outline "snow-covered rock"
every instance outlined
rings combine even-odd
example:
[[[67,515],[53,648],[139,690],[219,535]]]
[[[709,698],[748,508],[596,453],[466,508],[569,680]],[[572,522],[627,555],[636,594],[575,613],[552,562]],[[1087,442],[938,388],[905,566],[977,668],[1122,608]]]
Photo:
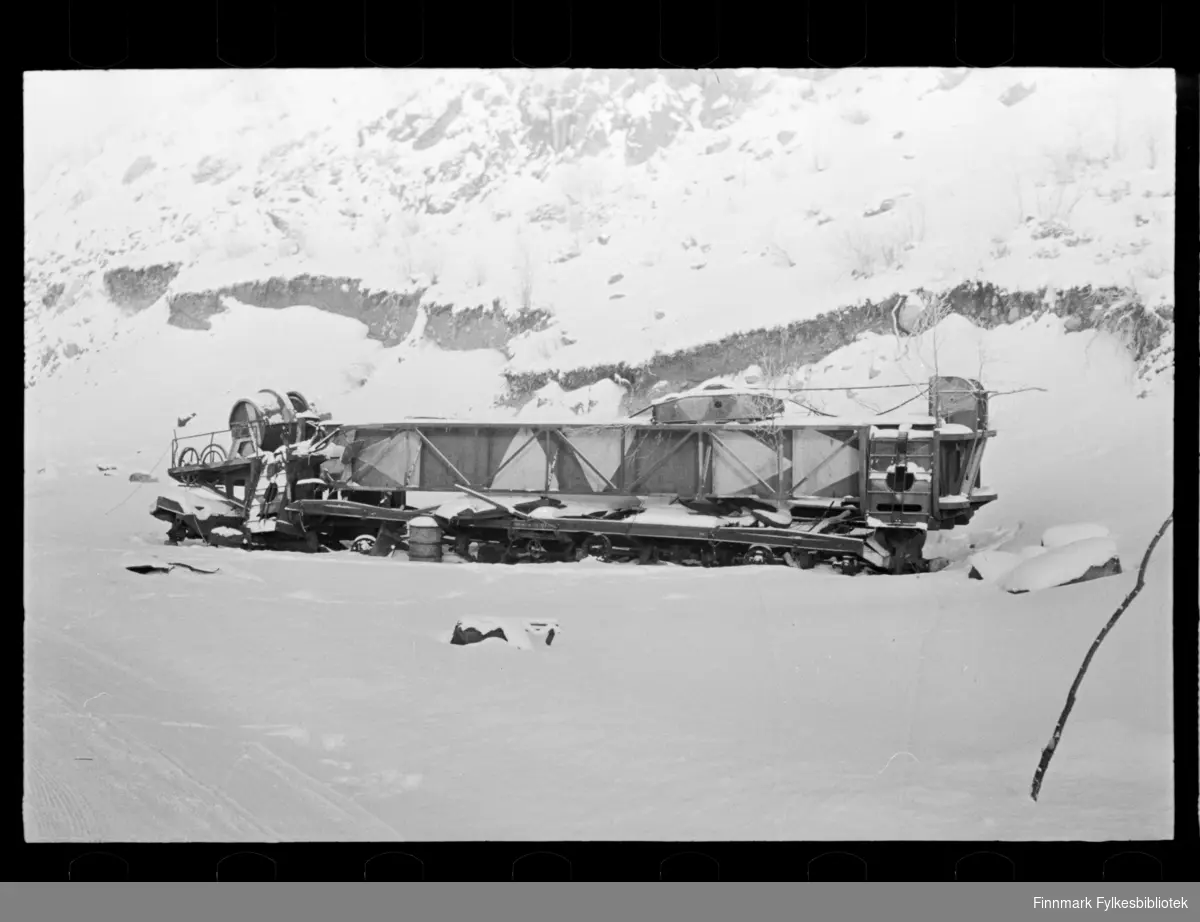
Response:
[[[1121,572],[1116,544],[1110,538],[1094,537],[1080,540],[1051,549],[1016,566],[1001,578],[1000,585],[1006,591],[1012,593],[1033,592],[1076,582],[1117,574]]]

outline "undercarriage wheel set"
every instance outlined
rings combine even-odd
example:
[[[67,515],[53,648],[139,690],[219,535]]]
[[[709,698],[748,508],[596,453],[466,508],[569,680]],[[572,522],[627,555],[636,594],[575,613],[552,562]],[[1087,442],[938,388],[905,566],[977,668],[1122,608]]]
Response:
[[[845,575],[856,575],[865,571],[904,574],[929,572],[933,568],[922,556],[925,534],[913,529],[879,529],[878,538],[889,556],[883,568],[851,556],[821,553],[798,548],[784,549],[761,545],[745,547],[700,542],[667,547],[650,541],[631,539],[616,546],[610,536],[601,534],[550,535],[533,537],[518,535],[498,540],[487,540],[481,536],[462,535],[450,536],[454,554],[466,561],[505,564],[581,561],[591,558],[602,562],[631,561],[646,564],[668,561],[707,568],[737,566],[769,566],[781,564],[807,571],[824,561]],[[361,534],[350,542],[350,551],[369,555],[376,549],[377,535]]]

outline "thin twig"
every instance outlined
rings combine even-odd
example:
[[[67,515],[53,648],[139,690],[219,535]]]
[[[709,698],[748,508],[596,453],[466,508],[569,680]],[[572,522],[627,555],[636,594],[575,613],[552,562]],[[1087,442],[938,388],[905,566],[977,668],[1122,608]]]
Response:
[[[794,393],[819,392],[854,391],[882,389],[913,388],[923,387],[923,385],[908,383],[891,385],[850,385],[838,387],[754,387],[754,391]],[[630,414],[628,418],[636,417],[652,410],[657,403],[651,403]],[[662,403],[679,399],[679,395],[672,395],[661,399],[658,403]],[[923,391],[904,403],[917,399],[929,391],[927,387]],[[704,391],[696,391],[685,396],[703,396]],[[815,412],[822,413],[812,407],[807,407]]]
[[[990,397],[1020,393],[1028,391],[1033,391],[1048,392],[1046,388],[1032,386],[1024,388],[1008,391],[986,391],[985,393]]]
[[[131,492],[122,500],[103,514],[106,516],[121,506],[140,490],[144,483],[140,481]],[[167,453],[171,449],[167,448],[163,453],[147,474],[153,474]]]
[[[931,389],[927,387],[921,392],[895,406],[883,411],[879,411],[878,416],[885,416],[898,409],[928,394]]]
[[[1033,778],[1031,789],[1031,797],[1036,803],[1048,767],[1062,735],[1067,720],[1075,702],[1075,696],[1090,663],[1100,645],[1120,617],[1140,592],[1144,585],[1145,572],[1151,555],[1157,544],[1173,520],[1173,510],[1160,527],[1148,547],[1139,568],[1136,584],[1098,634],[1082,663],[1068,694],[1066,703],[1056,725],[1052,738],[1044,749]]]

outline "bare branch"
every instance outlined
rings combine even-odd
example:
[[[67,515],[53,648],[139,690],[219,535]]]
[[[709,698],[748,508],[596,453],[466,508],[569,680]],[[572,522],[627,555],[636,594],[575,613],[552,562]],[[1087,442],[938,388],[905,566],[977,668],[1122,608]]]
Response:
[[[1048,767],[1060,741],[1067,720],[1076,700],[1076,693],[1091,661],[1102,642],[1124,612],[1141,591],[1145,584],[1145,574],[1152,552],[1173,520],[1173,511],[1162,524],[1150,543],[1139,567],[1136,584],[1098,634],[1082,663],[1068,694],[1066,703],[1055,727],[1051,740],[1043,751],[1031,784],[1031,798],[1036,802]]]
[[[1048,392],[1046,388],[1032,386],[1008,391],[986,391],[989,397],[1001,396],[1029,391],[1033,391]]]

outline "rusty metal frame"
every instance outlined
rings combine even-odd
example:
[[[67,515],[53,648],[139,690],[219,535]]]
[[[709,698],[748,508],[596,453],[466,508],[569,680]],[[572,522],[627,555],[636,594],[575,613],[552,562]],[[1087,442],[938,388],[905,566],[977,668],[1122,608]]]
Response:
[[[843,442],[840,446],[836,448],[818,464],[809,470],[797,481],[793,480],[788,495],[790,497],[795,495],[797,490],[821,470],[836,456],[841,452],[851,447],[849,442]],[[859,447],[860,455],[869,455],[869,447],[867,452],[863,452],[863,445],[869,445],[869,428],[859,429]],[[793,455],[792,464],[792,470],[797,471],[797,461]],[[865,479],[862,484],[865,488]]]
[[[974,439],[961,486],[961,494],[969,499],[975,490],[975,481],[979,476],[981,466],[982,456],[988,440],[988,434],[986,430],[976,435]]]
[[[792,495],[792,491],[785,489],[783,474],[784,470],[783,459],[783,449],[784,439],[780,431],[776,429],[776,462],[778,474],[778,482],[775,497],[778,502],[782,502]],[[789,465],[790,470],[794,470],[794,459]],[[794,434],[791,438],[793,451],[794,453]]]
[[[706,494],[713,494],[715,487],[715,476],[714,472],[715,452],[710,434],[708,439],[700,438],[703,449],[703,454],[701,462],[701,491]]]
[[[765,481],[740,457],[714,432],[711,432],[710,437],[714,445],[722,449],[735,461],[740,465],[765,488],[768,490],[771,495],[776,495],[769,484]]]
[[[520,447],[501,463],[491,474],[484,485],[484,489],[490,489],[496,477],[529,446],[529,444],[537,440],[539,435],[541,435],[541,431],[535,429],[533,434],[520,445]]]
[[[556,427],[547,430],[548,437],[552,434],[557,435],[563,444],[574,457],[588,467],[595,475],[601,479],[608,489],[615,493],[621,492],[616,485],[597,468],[570,439],[561,428]],[[622,443],[619,465],[623,466],[624,460],[624,439],[622,435]],[[549,475],[547,471],[547,489],[549,489]],[[549,462],[549,452],[547,452],[547,459]]]
[[[471,485],[471,481],[454,465],[445,456],[424,433],[420,428],[415,426],[411,429],[416,432],[422,443],[429,448],[437,459],[441,461],[460,482],[467,485]]]
[[[870,514],[870,497],[871,457],[873,449],[871,438],[871,425],[860,428],[860,480],[859,493],[862,510],[864,514]]]
[[[645,482],[649,477],[655,473],[688,442],[699,435],[700,429],[693,429],[683,438],[678,440],[676,444],[656,461],[648,470],[644,472],[625,488],[625,492],[633,493],[637,487]],[[672,431],[670,428],[664,431]]]
[[[936,428],[933,435],[932,460],[930,467],[931,474],[930,489],[931,496],[930,505],[930,516],[934,519],[940,519],[941,515],[940,507],[941,487],[941,456],[942,440]]]

